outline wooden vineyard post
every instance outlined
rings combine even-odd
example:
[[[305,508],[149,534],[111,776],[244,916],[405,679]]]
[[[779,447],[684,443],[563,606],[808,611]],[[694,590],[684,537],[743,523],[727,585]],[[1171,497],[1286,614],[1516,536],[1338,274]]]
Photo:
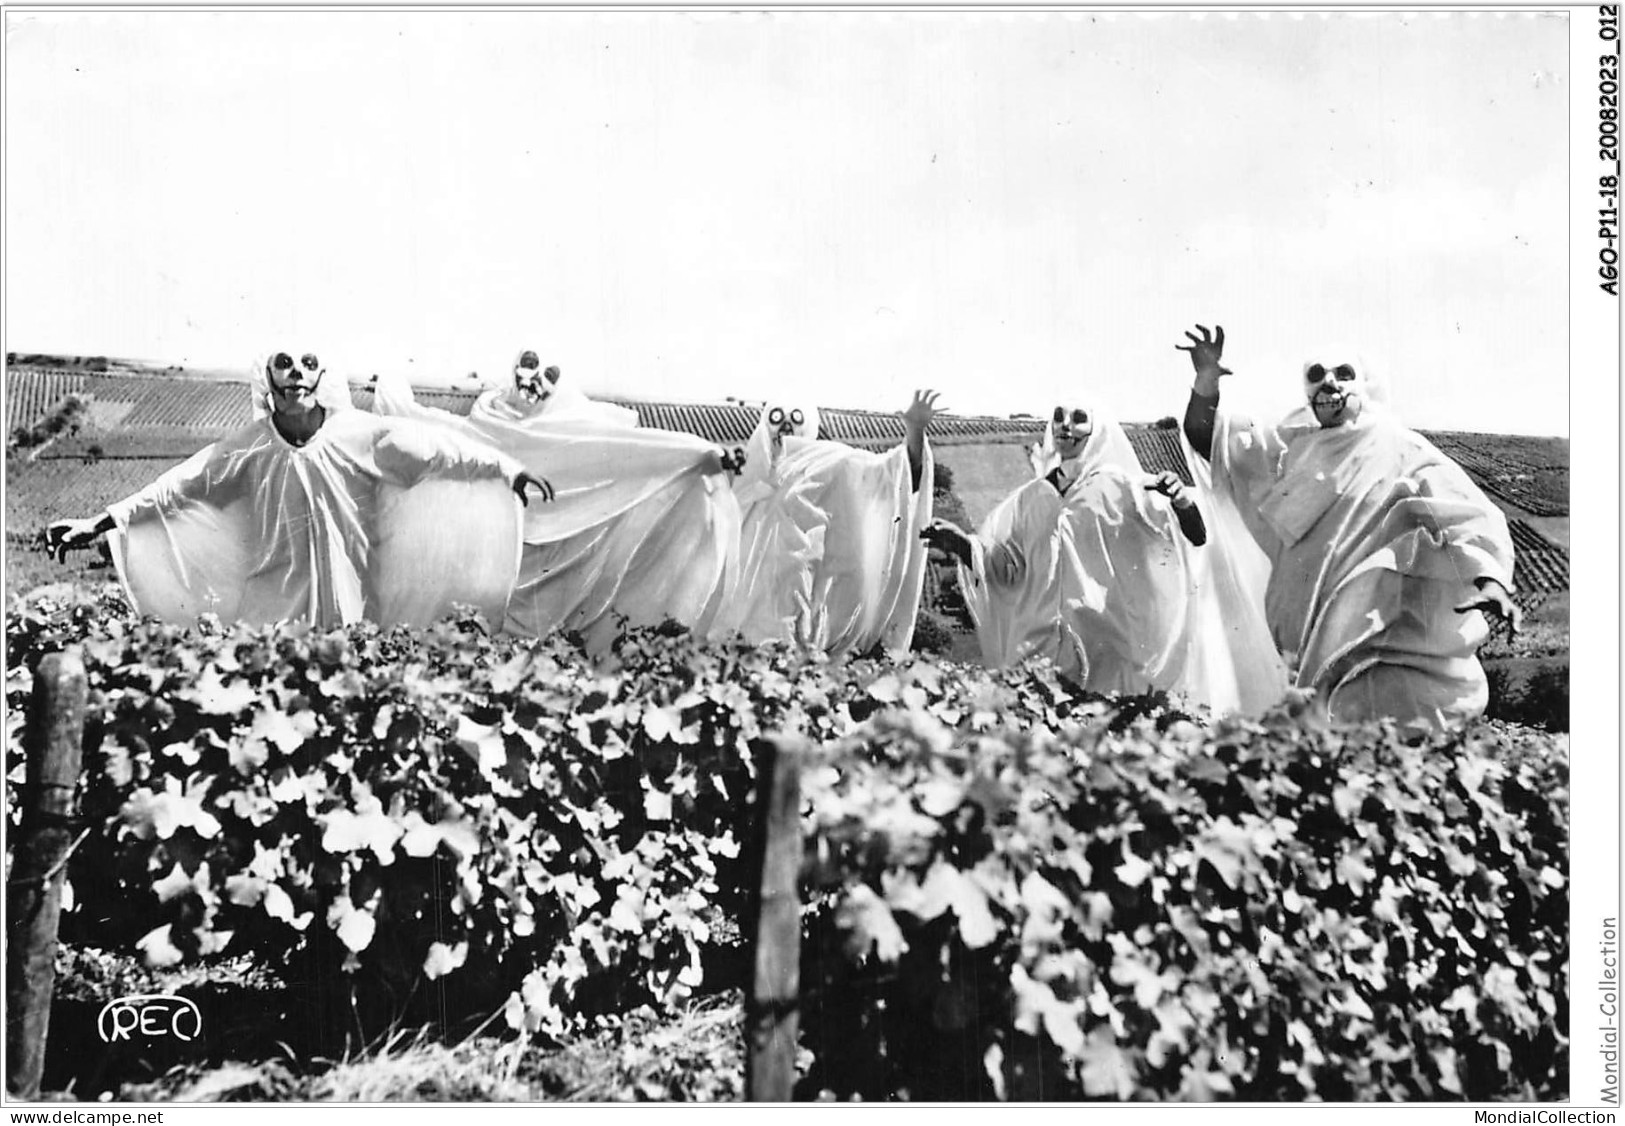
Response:
[[[802,857],[800,817],[800,755],[786,740],[765,743],[758,778],[753,844],[758,866],[752,877],[748,920],[752,958],[752,978],[746,1004],[746,1096],[749,1101],[789,1102],[795,1080],[799,1025],[800,907],[798,880]]]
[[[13,1098],[34,1099],[39,1096],[53,993],[64,862],[70,849],[74,793],[79,776],[87,690],[86,672],[78,655],[48,654],[37,666],[25,733],[26,781],[21,797],[24,807],[8,883],[6,1011],[7,1091]]]

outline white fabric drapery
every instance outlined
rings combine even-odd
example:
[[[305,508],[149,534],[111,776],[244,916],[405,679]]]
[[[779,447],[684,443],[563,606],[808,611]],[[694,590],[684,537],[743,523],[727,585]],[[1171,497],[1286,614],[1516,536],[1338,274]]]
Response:
[[[1219,410],[1213,445],[1211,495],[1231,506],[1271,563],[1264,602],[1268,625],[1298,687],[1314,690],[1331,718],[1353,722],[1382,717],[1440,725],[1477,717],[1488,704],[1487,681],[1475,653],[1489,633],[1482,612],[1458,613],[1454,608],[1476,596],[1475,578],[1493,578],[1512,590],[1513,550],[1505,517],[1454,462],[1418,434],[1402,426],[1374,395],[1354,423],[1321,428],[1300,409],[1274,427]]]
[[[507,609],[506,628],[523,636],[545,636],[559,630],[577,632],[592,648],[601,649],[620,631],[619,617],[634,625],[655,625],[670,619],[703,634],[735,583],[740,512],[722,470],[717,446],[691,435],[637,427],[636,412],[590,400],[561,381],[547,401],[529,405],[511,391],[493,390],[480,395],[466,418],[417,403],[407,381],[386,377],[376,387],[375,408],[383,414],[414,419],[487,442],[553,485],[556,497],[549,504],[534,500],[525,515],[519,579]]]
[[[142,612],[187,625],[203,612],[256,624],[295,619],[325,628],[367,619],[387,624],[427,624],[461,604],[473,606],[500,622],[518,570],[521,505],[510,485],[520,466],[478,443],[351,409],[344,381],[329,374],[318,388],[317,400],[328,412],[325,423],[305,445],[295,447],[276,430],[268,409],[264,362],[259,362],[253,394],[255,420],[108,509],[115,525],[108,538],[118,575],[133,605]]]
[[[1148,480],[1121,425],[1097,405],[1090,410],[1094,428],[1080,455],[1064,461],[1055,450],[1053,422],[1033,458],[1036,477],[998,504],[972,539],[971,563],[961,567],[961,579],[986,664],[999,669],[1033,656],[1045,656],[1092,691],[1126,693],[1166,690],[1223,712],[1258,713],[1281,698],[1285,678],[1249,592],[1247,558],[1234,558],[1211,533],[1205,546],[1189,544],[1169,503],[1146,488]],[[1061,489],[1047,478],[1059,468]]]
[[[714,626],[717,633],[737,633],[755,643],[781,639],[834,655],[866,652],[878,646],[897,654],[909,650],[922,592],[927,551],[919,533],[931,519],[933,466],[929,443],[925,443],[919,487],[914,490],[907,449],[901,445],[881,454],[817,438],[817,409],[800,407],[804,420],[797,433],[777,438],[769,417],[775,404],[769,404],[746,446],[746,465],[735,486],[742,512],[739,586]]]

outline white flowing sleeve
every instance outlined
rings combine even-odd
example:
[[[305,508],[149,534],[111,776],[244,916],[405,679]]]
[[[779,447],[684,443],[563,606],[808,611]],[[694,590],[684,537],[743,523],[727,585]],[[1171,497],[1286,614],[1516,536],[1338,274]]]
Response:
[[[1253,535],[1229,491],[1214,488],[1209,465],[1184,442],[1184,452],[1208,534],[1205,545],[1186,549],[1191,569],[1192,591],[1188,637],[1191,644],[1184,675],[1187,694],[1216,710],[1256,716],[1280,701],[1287,688],[1287,671],[1271,637],[1264,610],[1271,563]]]
[[[897,523],[889,565],[895,578],[895,602],[881,625],[881,643],[894,654],[906,653],[910,648],[923,592],[925,569],[930,553],[920,533],[932,520],[934,496],[934,456],[928,439],[923,446],[920,481],[910,496],[906,520]]]
[[[410,382],[403,377],[392,375],[380,375],[374,386],[374,412],[382,416],[404,417],[430,421],[464,421],[461,416],[436,408],[425,406],[417,402]]]
[[[927,548],[919,533],[931,519],[934,466],[927,446],[919,489],[915,490],[905,447],[879,455],[834,442],[788,440],[786,451],[768,474],[757,471],[739,492],[744,515],[739,557],[739,581],[733,604],[718,616],[719,631],[736,630],[752,641],[780,639],[833,654],[867,651],[877,645],[899,653],[909,648],[922,594]]]
[[[1287,447],[1282,435],[1274,428],[1221,409],[1216,415],[1211,464],[1194,455],[1181,430],[1181,439],[1194,476],[1200,472],[1198,501],[1204,509],[1221,507],[1240,515],[1243,524],[1265,552],[1273,558],[1280,545],[1278,534],[1260,514],[1266,498],[1279,478]]]
[[[1441,460],[1419,473],[1420,492],[1427,505],[1429,518],[1438,529],[1450,555],[1455,556],[1451,565],[1454,572],[1469,583],[1481,579],[1495,579],[1510,591],[1514,589],[1514,550],[1506,517],[1499,507],[1489,500],[1460,466],[1440,456]]]
[[[971,537],[971,556],[969,562],[959,565],[959,582],[969,615],[976,630],[984,664],[993,669],[1004,668],[1018,660],[1017,650],[1024,631],[1014,628],[1013,606],[1019,601],[1021,581],[1025,574],[1024,554],[1019,547],[1003,542],[988,543],[979,535]]]
[[[1343,520],[1344,533],[1332,544],[1339,553],[1354,560],[1350,572],[1386,568],[1416,581],[1427,580],[1456,590],[1442,597],[1452,601],[1471,592],[1475,579],[1494,579],[1513,589],[1514,551],[1506,516],[1491,502],[1461,467],[1415,433],[1395,427],[1369,438],[1366,445],[1376,447],[1383,456],[1365,455],[1374,466],[1391,466],[1383,477],[1371,471],[1359,479],[1358,517]]]
[[[107,541],[125,596],[139,612],[182,624],[193,622],[202,613],[214,613],[227,622],[236,618],[248,574],[252,472],[250,451],[238,445],[222,442],[206,447],[135,494],[107,507],[114,524]]]
[[[1026,553],[1019,543],[1004,540],[989,544],[984,548],[976,541],[973,555],[973,573],[985,575],[988,583],[998,586],[1016,586],[1026,571]],[[976,554],[981,555],[981,563],[976,563]]]
[[[802,623],[800,642],[833,654],[867,651],[878,643],[895,652],[906,651],[912,638],[923,581],[926,549],[918,534],[931,512],[929,460],[922,469],[922,489],[913,491],[907,450],[901,445],[881,455],[824,441],[809,443],[807,457],[814,462],[804,467],[816,482],[810,497],[824,515],[823,552],[812,568],[812,617]],[[786,473],[799,471],[793,461]]]
[[[714,619],[713,632],[717,637],[737,633],[752,644],[795,640],[798,622],[812,615],[811,573],[824,552],[825,512],[808,498],[810,480],[797,474],[784,480],[760,476],[739,503],[740,515],[737,585]]]
[[[1019,662],[1030,650],[1055,634],[1061,609],[1061,593],[1057,581],[1055,548],[1062,502],[1048,481],[1034,480],[1000,502],[971,539],[971,560],[959,568],[961,589],[976,631],[984,665],[999,670]]]
[[[407,419],[390,420],[387,429],[379,438],[374,450],[374,461],[382,477],[396,486],[411,486],[432,476],[464,480],[497,479],[511,483],[525,468],[522,463],[487,444],[453,430]]]
[[[214,443],[199,451],[182,463],[163,473],[150,484],[137,492],[108,506],[107,511],[118,528],[127,528],[132,519],[156,510],[173,510],[189,502],[208,501],[223,506],[237,499],[242,493],[244,457],[241,452],[220,443]]]
[[[1184,648],[1190,586],[1186,543],[1170,507],[1148,503],[1139,477],[1113,467],[1086,477],[1071,494],[1064,559],[1077,575],[1068,612],[1075,616],[1091,662],[1089,687],[1098,690],[1142,690],[1146,682],[1160,688],[1176,688],[1177,667]]]

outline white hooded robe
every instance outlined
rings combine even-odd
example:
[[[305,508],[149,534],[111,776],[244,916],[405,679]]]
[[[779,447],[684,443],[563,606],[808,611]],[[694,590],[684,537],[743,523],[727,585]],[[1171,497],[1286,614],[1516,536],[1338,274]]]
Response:
[[[919,488],[913,490],[908,452],[902,445],[880,454],[817,438],[818,411],[805,408],[800,433],[776,439],[768,407],[747,445],[745,467],[734,486],[742,511],[739,585],[716,623],[716,633],[737,633],[756,644],[778,639],[833,655],[863,653],[879,646],[897,655],[909,650],[921,598],[927,552],[919,534],[931,518],[933,466],[929,443],[925,444]]]
[[[1368,401],[1355,422],[1323,429],[1301,408],[1273,427],[1219,410],[1213,442],[1212,489],[1233,506],[1271,563],[1264,604],[1269,627],[1298,687],[1314,690],[1333,720],[1357,722],[1383,717],[1438,725],[1475,718],[1488,706],[1487,680],[1475,653],[1489,633],[1483,612],[1458,613],[1454,608],[1476,597],[1475,578],[1493,578],[1513,590],[1513,549],[1505,517],[1460,468],[1423,437],[1397,423],[1379,401]]]
[[[323,425],[303,447],[284,440],[272,421],[261,364],[251,424],[203,449],[132,496],[111,505],[110,547],[120,580],[136,610],[187,625],[205,611],[226,620],[262,624],[294,619],[325,629],[366,619],[385,624],[425,625],[466,603],[500,623],[517,574],[521,504],[510,485],[521,466],[485,446],[402,420],[387,420],[349,407],[347,387],[334,375],[325,376],[317,398],[329,410]]]
[[[1036,477],[995,507],[973,538],[971,564],[961,567],[961,581],[987,666],[1002,669],[1034,656],[1046,657],[1090,691],[1130,694],[1159,690],[1178,694],[1220,711],[1256,714],[1281,698],[1285,678],[1256,611],[1249,612],[1242,567],[1218,546],[1189,544],[1169,503],[1151,491],[1123,427],[1096,408],[1094,429],[1079,457],[1063,462],[1055,451],[1052,423],[1035,460]],[[1064,488],[1058,490],[1047,476],[1059,467]]]

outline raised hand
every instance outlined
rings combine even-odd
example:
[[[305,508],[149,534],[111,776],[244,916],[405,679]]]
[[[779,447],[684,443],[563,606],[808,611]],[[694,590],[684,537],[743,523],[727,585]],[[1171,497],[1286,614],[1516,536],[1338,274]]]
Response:
[[[940,394],[929,389],[915,391],[913,399],[910,404],[901,414],[907,428],[923,433],[938,410],[937,403]]]
[[[1510,636],[1521,632],[1522,611],[1511,598],[1505,586],[1497,580],[1486,578],[1475,580],[1479,590],[1479,595],[1454,608],[1458,613],[1468,613],[1478,609],[1494,620],[1507,622]]]
[[[59,562],[64,561],[68,551],[89,546],[104,529],[100,521],[92,517],[89,519],[60,521],[52,524],[45,529],[42,535],[47,552]]]
[[[1225,336],[1222,326],[1217,326],[1213,332],[1201,325],[1195,325],[1201,333],[1200,337],[1187,330],[1184,335],[1192,342],[1188,345],[1175,345],[1175,349],[1190,352],[1198,383],[1210,387],[1212,391],[1203,390],[1207,394],[1216,394],[1220,376],[1232,374],[1230,369],[1223,367],[1221,362]]]
[[[736,447],[731,450],[725,450],[719,456],[719,464],[722,471],[735,474],[742,472],[746,462],[746,453],[743,447]]]
[[[550,483],[544,479],[538,478],[522,470],[515,477],[512,483],[512,488],[523,504],[528,507],[529,501],[528,491],[533,488],[538,491],[541,501],[545,503],[553,500],[555,495],[554,490]]]
[[[1170,500],[1175,508],[1184,508],[1193,503],[1181,478],[1173,471],[1165,471],[1147,479],[1144,488],[1162,494]]]
[[[971,541],[969,535],[953,523],[943,520],[935,520],[921,529],[920,537],[931,548],[944,551],[959,561],[968,565],[972,555]]]

